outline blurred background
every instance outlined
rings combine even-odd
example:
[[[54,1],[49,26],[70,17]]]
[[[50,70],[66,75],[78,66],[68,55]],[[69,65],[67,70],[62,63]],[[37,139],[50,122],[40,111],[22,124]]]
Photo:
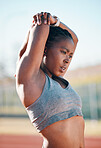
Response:
[[[18,53],[27,32],[32,23],[33,17],[36,13],[44,11],[49,12],[53,15],[55,15],[59,17],[61,21],[65,23],[69,27],[76,33],[79,39],[78,45],[71,63],[69,68],[65,76],[66,79],[70,82],[72,86],[79,94],[81,96],[83,108],[83,113],[86,124],[85,129],[85,137],[101,137],[101,44],[101,1],[99,0],[67,0],[58,1],[58,0],[53,1],[53,0],[49,1],[43,0],[44,1],[26,0],[0,0],[0,135],[11,134],[25,134],[29,135],[33,134],[38,135],[38,134],[31,124],[26,113],[25,109],[21,103],[17,95],[15,87],[15,78],[14,78]]]

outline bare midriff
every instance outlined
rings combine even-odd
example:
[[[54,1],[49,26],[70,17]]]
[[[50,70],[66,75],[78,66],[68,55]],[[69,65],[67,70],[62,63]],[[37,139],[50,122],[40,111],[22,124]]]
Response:
[[[54,123],[42,130],[40,134],[43,136],[44,140],[43,144],[43,148],[84,148],[84,120],[82,116],[76,116],[72,117],[68,119],[62,120]]]

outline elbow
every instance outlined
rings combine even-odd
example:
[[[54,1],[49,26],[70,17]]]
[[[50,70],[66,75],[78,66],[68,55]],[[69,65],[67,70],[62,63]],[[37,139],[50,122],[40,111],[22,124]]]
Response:
[[[74,44],[74,52],[75,50],[78,42],[78,38],[77,37],[73,40]]]
[[[76,42],[78,43],[79,39],[78,41],[78,37]]]
[[[75,40],[76,44],[77,44],[79,40],[77,36],[76,36]]]
[[[74,44],[75,49],[76,48],[78,41],[79,41],[77,35],[76,38],[73,40]]]

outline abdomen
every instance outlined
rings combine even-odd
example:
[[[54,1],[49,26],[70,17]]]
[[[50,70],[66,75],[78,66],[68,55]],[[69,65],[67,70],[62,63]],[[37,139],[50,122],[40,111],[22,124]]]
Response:
[[[43,130],[42,129],[41,133],[45,140],[44,145],[45,148],[74,148],[84,148],[84,121],[82,116],[74,116],[74,117],[64,120],[56,122],[47,127]]]

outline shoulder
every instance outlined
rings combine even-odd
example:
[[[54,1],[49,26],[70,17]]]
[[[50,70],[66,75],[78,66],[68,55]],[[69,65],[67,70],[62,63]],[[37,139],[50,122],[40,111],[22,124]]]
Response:
[[[21,101],[24,106],[27,106],[31,104],[40,97],[41,94],[43,90],[45,83],[45,81],[46,77],[43,71],[40,71],[38,75],[34,76],[31,78],[27,80],[22,84],[18,84],[16,81],[16,89],[19,97]]]

